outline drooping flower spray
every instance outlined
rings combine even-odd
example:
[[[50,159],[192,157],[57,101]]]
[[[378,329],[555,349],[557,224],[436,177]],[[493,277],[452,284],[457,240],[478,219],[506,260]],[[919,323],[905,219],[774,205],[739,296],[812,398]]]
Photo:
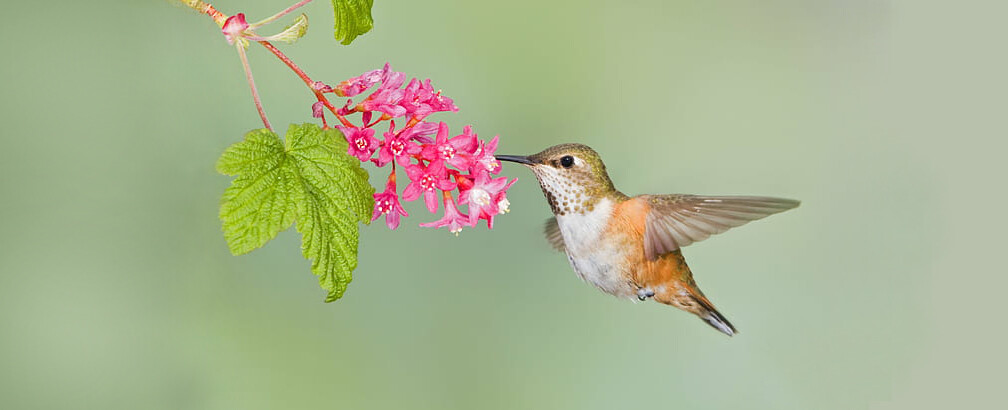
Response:
[[[442,219],[419,226],[439,228],[446,226],[456,235],[464,226],[475,227],[481,219],[492,229],[495,216],[509,211],[506,191],[516,180],[496,176],[502,168],[494,156],[497,144],[497,136],[488,142],[480,140],[471,126],[465,126],[461,134],[452,136],[446,123],[425,121],[429,115],[437,112],[458,111],[454,101],[433,88],[429,79],[423,81],[413,78],[404,88],[405,74],[391,70],[388,63],[383,68],[369,71],[333,86],[317,83],[312,88],[325,93],[333,93],[341,97],[354,97],[376,87],[374,91],[358,102],[351,98],[335,113],[340,124],[336,126],[348,141],[348,154],[364,162],[369,161],[379,167],[392,165],[385,191],[375,194],[375,205],[372,221],[384,215],[389,229],[397,229],[401,217],[408,217],[399,200],[412,201],[422,198],[428,210],[434,214],[443,204],[444,212]],[[397,165],[403,168],[409,180],[401,194],[397,190],[396,177]],[[312,108],[313,116],[325,119],[325,111],[318,101]],[[375,137],[377,130],[387,121],[387,131],[381,132],[381,139]],[[457,208],[466,204],[468,214],[464,214]],[[359,125],[350,121],[354,116],[359,120]]]

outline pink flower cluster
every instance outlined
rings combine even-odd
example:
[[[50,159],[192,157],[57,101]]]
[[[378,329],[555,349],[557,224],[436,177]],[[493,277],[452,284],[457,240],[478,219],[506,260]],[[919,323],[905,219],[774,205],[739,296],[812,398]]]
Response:
[[[370,161],[380,167],[392,164],[385,191],[374,194],[375,204],[372,221],[384,215],[389,229],[397,229],[401,216],[409,216],[401,205],[396,183],[396,165],[403,167],[410,181],[401,194],[402,200],[413,201],[422,197],[428,210],[433,213],[439,210],[439,200],[444,206],[444,214],[441,219],[419,226],[439,228],[447,226],[451,233],[458,233],[465,226],[475,227],[480,220],[486,220],[488,228],[492,229],[495,216],[510,211],[506,191],[516,180],[492,176],[500,173],[501,166],[494,156],[498,141],[496,136],[488,142],[478,139],[471,126],[465,126],[461,134],[450,137],[448,124],[423,121],[431,113],[458,110],[453,101],[432,88],[429,79],[422,82],[415,78],[403,87],[405,77],[404,73],[391,71],[387,63],[384,68],[367,72],[331,87],[318,82],[313,87],[322,93],[331,92],[342,97],[353,97],[378,85],[377,89],[357,104],[351,98],[336,112],[341,124],[336,126],[344,135],[349,144],[348,153],[362,161]],[[321,101],[312,106],[314,116],[324,118],[324,106]],[[384,121],[390,121],[380,140],[375,137],[377,125]],[[353,124],[346,116],[360,112],[360,125]],[[458,205],[467,205],[467,215],[458,209]],[[396,129],[397,119],[405,125]]]

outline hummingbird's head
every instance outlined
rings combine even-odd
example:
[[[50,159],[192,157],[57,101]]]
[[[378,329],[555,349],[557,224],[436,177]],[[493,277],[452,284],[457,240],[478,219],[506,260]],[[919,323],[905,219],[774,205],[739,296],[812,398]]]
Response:
[[[561,144],[546,149],[536,154],[526,156],[496,155],[497,160],[520,163],[530,168],[537,178],[545,196],[555,214],[562,215],[570,212],[581,213],[592,210],[595,204],[602,199],[614,196],[623,196],[614,187],[608,175],[604,164],[597,152],[584,144]]]

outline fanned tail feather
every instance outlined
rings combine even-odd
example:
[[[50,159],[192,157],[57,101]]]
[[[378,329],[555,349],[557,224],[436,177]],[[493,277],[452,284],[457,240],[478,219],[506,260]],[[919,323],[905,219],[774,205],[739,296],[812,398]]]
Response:
[[[732,336],[738,332],[732,324],[719,312],[713,306],[706,298],[693,298],[697,301],[701,308],[695,313],[708,324],[716,329],[729,336]]]

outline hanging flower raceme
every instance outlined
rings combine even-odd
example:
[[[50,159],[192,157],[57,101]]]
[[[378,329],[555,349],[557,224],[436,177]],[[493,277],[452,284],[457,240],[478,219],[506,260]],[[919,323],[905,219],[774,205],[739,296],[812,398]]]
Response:
[[[481,219],[492,229],[495,216],[509,211],[506,192],[515,181],[504,177],[494,177],[502,168],[494,156],[498,140],[496,136],[488,142],[480,140],[469,125],[465,126],[461,134],[452,136],[446,123],[425,121],[426,117],[436,112],[459,111],[453,100],[434,90],[429,80],[411,79],[404,88],[405,74],[391,70],[386,63],[382,69],[369,71],[331,87],[317,82],[312,88],[323,93],[333,93],[341,97],[355,97],[377,86],[373,92],[357,102],[350,98],[336,112],[341,124],[336,126],[348,141],[348,153],[363,162],[370,161],[380,167],[393,165],[385,191],[376,194],[372,221],[384,215],[389,229],[397,229],[401,217],[408,217],[399,200],[412,201],[422,198],[428,210],[434,214],[443,203],[444,214],[439,220],[420,224],[425,227],[448,227],[449,231],[456,234],[465,226],[475,227]],[[396,165],[403,167],[409,182],[400,194],[396,188]],[[323,117],[325,113],[321,102],[312,105],[313,117]],[[383,139],[376,138],[376,126],[388,120],[387,131],[380,134]],[[459,205],[467,205],[468,215],[459,211]],[[354,124],[352,120],[358,112],[360,124]],[[397,128],[397,119],[402,126]]]

